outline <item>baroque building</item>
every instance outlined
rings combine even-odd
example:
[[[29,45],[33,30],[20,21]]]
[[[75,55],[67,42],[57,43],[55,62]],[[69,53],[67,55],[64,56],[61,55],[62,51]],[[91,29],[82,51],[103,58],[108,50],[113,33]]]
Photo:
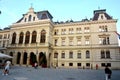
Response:
[[[116,27],[117,19],[113,19],[108,13],[107,15],[106,9],[96,10],[94,10],[93,15],[93,16],[90,20],[86,19],[82,19],[81,21],[74,21],[72,20],[64,22],[56,22],[52,21],[53,16],[48,12],[50,11],[43,11],[35,12],[33,8],[31,7],[27,13],[22,15],[24,16],[23,17],[15,23],[13,23],[10,27],[3,29],[5,30],[0,30],[0,44],[1,48],[0,51],[9,55],[13,56],[12,63],[15,65],[31,66],[37,61],[39,66],[45,67],[49,67],[70,68],[90,68],[95,69],[97,65],[97,67],[102,69],[103,68],[107,65],[114,69],[120,69],[120,49],[117,36],[114,31],[117,31]]]

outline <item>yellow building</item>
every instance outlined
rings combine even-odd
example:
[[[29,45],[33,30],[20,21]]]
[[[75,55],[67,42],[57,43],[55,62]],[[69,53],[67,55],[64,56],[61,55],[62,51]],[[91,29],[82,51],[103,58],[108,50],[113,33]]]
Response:
[[[107,14],[105,9],[100,10],[96,10],[92,13],[94,13],[93,18],[89,19],[91,20],[85,19],[80,20],[82,21],[74,21],[72,20],[64,22],[56,22],[52,21],[52,15],[47,11],[34,12],[34,9],[31,7],[27,13],[22,15],[24,16],[23,17],[15,23],[10,26],[11,27],[0,31],[0,44],[1,48],[5,48],[6,49],[1,49],[1,52],[6,53],[14,57],[11,62],[15,65],[22,65],[29,66],[33,65],[35,61],[37,61],[39,66],[45,67],[49,67],[70,68],[90,68],[94,69],[97,67],[102,69],[106,65],[107,65],[114,69],[120,69],[120,48],[118,44],[118,38],[115,32],[116,30],[117,32],[116,26],[117,20],[112,18],[112,17]]]

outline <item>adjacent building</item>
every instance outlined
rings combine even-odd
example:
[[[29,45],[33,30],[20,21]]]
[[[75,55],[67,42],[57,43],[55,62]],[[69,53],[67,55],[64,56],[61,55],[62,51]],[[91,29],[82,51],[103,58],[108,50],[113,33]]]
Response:
[[[107,65],[114,69],[120,69],[120,47],[118,42],[118,38],[115,32],[117,31],[116,27],[117,19],[113,19],[106,11],[106,9],[94,10],[92,19],[83,19],[80,21],[75,21],[71,20],[64,22],[55,22],[52,20],[53,16],[48,12],[50,11],[43,11],[35,12],[33,8],[31,7],[27,13],[22,15],[24,16],[23,17],[15,23],[10,26],[9,28],[5,28],[4,30],[0,30],[0,44],[1,48],[0,50],[2,53],[6,53],[14,57],[11,62],[15,65],[32,66],[37,61],[39,66],[45,67],[49,67],[70,68],[89,68],[94,69],[97,67],[102,69],[103,68]]]

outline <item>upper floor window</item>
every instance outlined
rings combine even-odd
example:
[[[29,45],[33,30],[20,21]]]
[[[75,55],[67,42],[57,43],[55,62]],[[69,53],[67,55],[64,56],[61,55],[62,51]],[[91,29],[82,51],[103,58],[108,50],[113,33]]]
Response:
[[[70,51],[69,54],[69,58],[73,58],[73,51]]]
[[[31,43],[36,43],[37,32],[35,31],[33,31],[32,34],[32,39]]]
[[[28,21],[31,21],[32,16],[30,15],[29,14]]]
[[[73,28],[69,28],[69,34],[73,34],[74,33]]]
[[[46,31],[44,30],[41,31],[41,36],[40,43],[45,43],[46,37]]]
[[[54,35],[58,35],[58,29],[55,29],[54,34]]]
[[[55,40],[55,46],[59,45],[58,44],[58,40],[56,38]]]
[[[61,34],[66,34],[66,29],[62,29]]]
[[[90,58],[90,51],[87,50],[86,53],[86,58]]]
[[[100,37],[99,40],[99,44],[101,44],[105,45],[110,44],[109,37]]]
[[[90,31],[89,27],[85,27],[84,30],[84,32],[90,32]]]
[[[35,17],[33,17],[33,21],[35,21]]]
[[[77,54],[77,58],[81,58],[81,52],[78,52]]]
[[[25,44],[28,44],[30,39],[30,33],[31,32],[27,31],[25,37]]]
[[[105,50],[101,50],[101,58],[111,58],[110,55],[110,51],[109,50],[103,51]]]
[[[102,32],[107,32],[108,31],[108,27],[106,25],[104,26],[99,26],[99,31]]]
[[[41,17],[41,19],[47,19],[47,16],[44,12]]]
[[[77,33],[81,33],[81,28],[76,28]]]
[[[15,44],[16,38],[16,33],[14,32],[12,36],[12,44]]]
[[[54,54],[54,58],[58,58],[58,53],[56,51]]]
[[[69,41],[69,45],[72,46],[74,45],[73,40],[73,38],[70,38]]]
[[[85,37],[85,43],[86,45],[90,44],[90,42],[89,37]]]
[[[65,58],[65,52],[63,50],[62,53],[61,58]]]
[[[2,35],[0,35],[0,39],[2,39]]]
[[[63,38],[62,41],[62,46],[65,46],[65,38]]]
[[[19,36],[19,44],[22,44],[23,42],[24,33],[22,31]]]
[[[77,40],[77,44],[78,46],[82,44],[81,42],[81,38],[78,38]]]

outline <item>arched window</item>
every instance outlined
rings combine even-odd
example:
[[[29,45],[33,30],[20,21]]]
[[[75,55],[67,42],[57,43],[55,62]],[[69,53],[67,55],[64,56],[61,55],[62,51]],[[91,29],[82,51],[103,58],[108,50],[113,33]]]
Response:
[[[90,58],[90,53],[87,49],[86,54],[86,58]]]
[[[30,36],[30,32],[28,30],[26,33],[25,40],[25,44],[28,44],[29,42]]]
[[[22,31],[19,36],[19,44],[22,44],[23,42],[24,33]]]
[[[104,50],[101,50],[101,58],[105,58],[105,54]]]
[[[69,54],[69,58],[73,58],[73,51],[70,51]]]
[[[110,51],[108,49],[106,52],[106,58],[111,58],[110,55]]]
[[[41,31],[41,36],[40,43],[45,43],[46,35],[46,31],[44,30]]]
[[[31,43],[36,43],[36,39],[37,33],[38,32],[34,31],[32,33],[32,39]]]
[[[54,58],[58,58],[58,52],[55,52],[54,54]]]
[[[32,16],[30,14],[28,20],[29,21],[31,21]]]
[[[15,44],[16,38],[16,33],[14,31],[12,38],[12,44]]]

